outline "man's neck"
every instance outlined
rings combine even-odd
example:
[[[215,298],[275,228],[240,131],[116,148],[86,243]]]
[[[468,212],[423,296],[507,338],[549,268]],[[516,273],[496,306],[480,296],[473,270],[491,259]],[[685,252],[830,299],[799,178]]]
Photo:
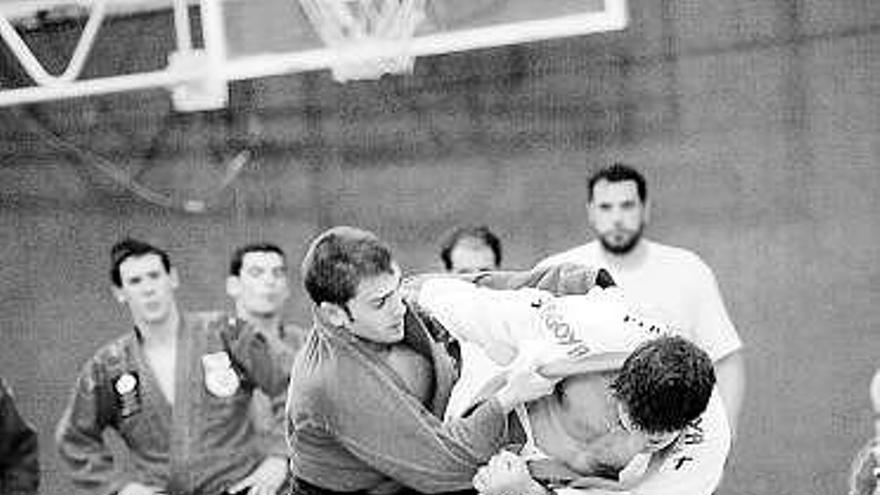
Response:
[[[364,347],[374,352],[383,359],[395,349],[395,347],[408,347],[403,343],[388,343],[378,342],[363,338],[358,338],[358,341],[361,342]]]
[[[540,450],[554,458],[562,460],[573,459],[580,448],[591,440],[601,435],[602,431],[584,427],[584,425],[576,425],[570,419],[570,412],[566,411],[555,397],[545,397],[528,405],[528,410],[535,441]]]
[[[624,253],[614,253],[605,248],[601,242],[597,241],[602,258],[611,268],[618,271],[630,269],[640,265],[646,257],[648,249],[648,241],[642,237],[632,249]]]
[[[269,315],[257,315],[244,311],[238,311],[238,317],[251,324],[256,331],[265,334],[277,335],[281,326],[281,314],[277,313]]]
[[[180,313],[175,309],[169,316],[169,317],[161,322],[150,323],[146,322],[136,322],[136,325],[141,332],[142,337],[146,345],[153,347],[175,346],[177,335],[180,325]]]
[[[584,442],[607,431],[616,421],[616,401],[611,393],[612,373],[590,373],[564,381],[553,394],[542,399],[542,413],[551,418],[556,429],[572,440],[579,442]]]

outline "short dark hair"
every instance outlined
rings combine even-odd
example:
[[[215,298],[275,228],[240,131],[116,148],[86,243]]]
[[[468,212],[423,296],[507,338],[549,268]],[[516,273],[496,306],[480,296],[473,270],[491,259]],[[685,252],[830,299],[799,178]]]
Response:
[[[645,177],[637,170],[631,166],[620,162],[616,162],[611,165],[600,169],[596,171],[588,177],[587,184],[587,194],[588,202],[593,200],[594,185],[601,180],[606,180],[611,183],[629,181],[635,181],[640,200],[644,203],[647,198],[647,187]]]
[[[312,300],[317,304],[328,302],[343,306],[356,296],[358,286],[362,280],[385,273],[394,273],[393,262],[390,248],[371,232],[352,227],[340,226],[330,229],[319,235],[311,244],[304,258],[301,268],[305,288]]]
[[[468,238],[480,241],[486,245],[492,250],[494,257],[494,263],[496,267],[500,267],[502,260],[502,249],[500,240],[486,225],[467,225],[457,227],[446,234],[441,245],[440,256],[447,270],[451,270],[453,267],[451,256],[452,251],[461,240]]]
[[[235,250],[231,258],[229,268],[229,274],[236,277],[240,275],[243,262],[245,255],[251,253],[274,253],[279,255],[285,263],[286,261],[286,256],[283,250],[275,244],[267,242],[257,242],[244,245]]]
[[[170,257],[167,252],[146,242],[131,238],[125,238],[112,246],[111,251],[111,270],[110,274],[112,283],[117,287],[122,287],[122,283],[120,271],[120,265],[127,259],[131,257],[140,257],[151,254],[154,254],[159,256],[166,273],[170,273],[171,267]]]
[[[639,428],[650,433],[664,433],[680,430],[700,416],[706,409],[715,383],[713,364],[707,353],[685,338],[678,336],[664,336],[644,343],[637,347],[625,361],[621,370],[612,385],[615,397],[623,403],[633,422]]]

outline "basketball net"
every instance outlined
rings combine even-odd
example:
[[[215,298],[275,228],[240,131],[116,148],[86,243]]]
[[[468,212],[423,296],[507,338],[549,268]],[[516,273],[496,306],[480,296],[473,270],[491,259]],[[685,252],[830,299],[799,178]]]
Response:
[[[414,56],[396,54],[414,34],[416,29],[425,17],[425,0],[298,0],[309,20],[324,43],[333,48],[339,48],[340,57],[329,64],[334,78],[341,82],[356,79],[377,79],[385,73],[399,74],[412,72]],[[356,48],[370,46],[365,55],[359,55]],[[387,52],[377,48],[383,44],[388,46]]]

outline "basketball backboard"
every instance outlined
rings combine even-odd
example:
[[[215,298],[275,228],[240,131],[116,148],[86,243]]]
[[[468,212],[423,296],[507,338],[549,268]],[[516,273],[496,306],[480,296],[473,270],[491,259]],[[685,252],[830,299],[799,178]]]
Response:
[[[403,54],[415,57],[522,43],[622,29],[627,25],[626,0],[433,0],[409,1],[417,10],[415,23],[407,36],[391,36],[389,43],[379,37],[355,37],[352,43],[331,43],[322,34],[322,23],[333,23],[333,19],[308,14],[308,4],[327,2],[327,0],[227,0],[224,9],[229,55],[232,62],[259,54],[276,67],[282,66],[291,71],[329,68],[340,60],[357,61],[377,57]],[[384,5],[404,5],[409,0],[334,0],[340,5],[375,4],[380,12]],[[245,72],[260,70],[251,64],[240,64]]]
[[[176,108],[186,111],[220,108],[226,104],[228,82],[314,70],[331,69],[338,81],[379,78],[382,74],[408,72],[417,57],[559,38],[622,29],[627,23],[626,0],[33,0],[22,2],[0,1],[0,34],[4,43],[35,83],[28,87],[0,88],[0,106],[158,87],[171,89]],[[80,80],[79,76],[103,19],[119,12],[172,9],[178,49],[168,54],[168,66],[164,70]],[[28,18],[28,9],[74,8],[71,14],[88,18],[66,70],[60,76],[48,73],[21,37],[14,23]],[[190,32],[192,7],[198,5],[201,37]],[[203,39],[203,46],[195,47],[192,39]]]

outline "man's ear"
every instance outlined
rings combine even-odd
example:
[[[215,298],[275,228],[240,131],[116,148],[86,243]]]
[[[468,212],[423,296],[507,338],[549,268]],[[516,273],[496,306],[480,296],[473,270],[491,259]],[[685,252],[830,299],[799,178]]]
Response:
[[[124,292],[121,288],[114,285],[111,289],[113,296],[119,303],[124,304],[128,301],[127,300]]]
[[[284,294],[282,298],[285,302],[290,296],[290,288],[289,279],[284,285],[284,286],[283,290]]]
[[[226,292],[232,299],[236,299],[240,296],[241,292],[241,282],[238,276],[229,275],[226,280]]]
[[[171,287],[176,290],[179,286],[179,278],[178,274],[177,269],[172,267],[169,273],[170,280],[171,282]]]
[[[317,310],[321,318],[332,326],[337,327],[347,327],[350,322],[349,314],[340,306],[334,303],[324,301],[318,306]]]
[[[593,204],[591,200],[589,200],[585,203],[585,207],[587,214],[588,223],[591,228],[594,226],[594,211]]]

